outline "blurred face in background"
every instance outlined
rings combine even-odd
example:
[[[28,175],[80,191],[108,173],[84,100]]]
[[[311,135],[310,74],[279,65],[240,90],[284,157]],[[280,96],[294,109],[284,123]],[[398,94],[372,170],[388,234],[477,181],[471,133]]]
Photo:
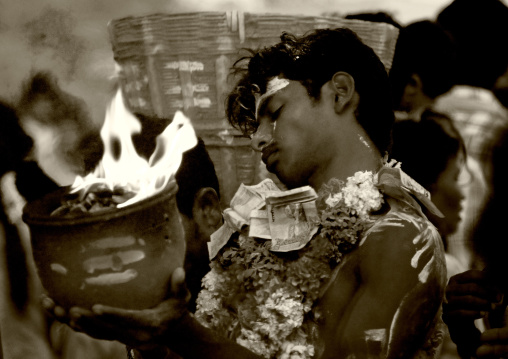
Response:
[[[465,163],[465,154],[461,151],[454,157],[450,158],[445,169],[439,176],[437,180],[430,188],[431,197],[432,201],[444,215],[446,217],[442,218],[430,215],[429,218],[436,226],[443,237],[453,234],[456,231],[461,219],[460,215],[463,205],[463,201],[465,197],[463,191],[463,183],[467,174]]]

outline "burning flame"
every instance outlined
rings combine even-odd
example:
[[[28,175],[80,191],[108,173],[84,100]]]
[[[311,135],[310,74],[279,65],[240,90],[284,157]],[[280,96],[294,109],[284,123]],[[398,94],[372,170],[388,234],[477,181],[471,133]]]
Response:
[[[156,147],[148,161],[139,156],[132,141],[132,136],[141,131],[141,122],[125,107],[121,89],[119,89],[110,104],[107,110],[104,124],[101,130],[101,137],[104,144],[104,154],[100,162],[93,172],[83,177],[77,176],[71,188],[71,193],[87,193],[100,186],[113,190],[120,187],[127,191],[135,193],[134,197],[118,205],[119,208],[124,207],[156,194],[163,190],[177,171],[181,163],[183,152],[193,148],[197,143],[196,135],[189,119],[179,110],[175,115],[173,120],[157,138]],[[115,152],[119,152],[119,155],[115,157]]]

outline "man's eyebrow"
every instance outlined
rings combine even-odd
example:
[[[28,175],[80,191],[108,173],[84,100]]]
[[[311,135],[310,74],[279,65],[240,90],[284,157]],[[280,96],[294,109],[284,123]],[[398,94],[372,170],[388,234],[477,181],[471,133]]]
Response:
[[[276,93],[273,93],[268,96],[262,99],[256,112],[256,117],[257,117],[261,114],[263,114],[273,98]]]

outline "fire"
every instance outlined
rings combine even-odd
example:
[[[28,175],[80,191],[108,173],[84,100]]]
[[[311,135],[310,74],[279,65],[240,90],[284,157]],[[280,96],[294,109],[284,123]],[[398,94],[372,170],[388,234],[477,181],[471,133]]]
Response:
[[[83,177],[77,176],[71,188],[71,193],[85,194],[91,192],[96,188],[105,187],[111,191],[120,188],[133,193],[133,197],[124,202],[117,205],[118,208],[124,207],[159,193],[165,188],[178,169],[184,152],[194,147],[197,143],[196,135],[190,120],[179,110],[175,115],[173,120],[157,138],[156,147],[153,153],[147,161],[137,153],[131,136],[141,131],[141,123],[125,106],[121,89],[119,89],[110,104],[107,110],[104,124],[101,130],[101,137],[104,144],[104,154],[100,162],[93,172]]]

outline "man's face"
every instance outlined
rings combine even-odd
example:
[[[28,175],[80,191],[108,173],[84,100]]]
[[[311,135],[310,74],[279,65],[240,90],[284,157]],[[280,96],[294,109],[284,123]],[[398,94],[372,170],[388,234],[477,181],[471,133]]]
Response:
[[[340,135],[331,124],[336,118],[333,105],[328,98],[321,97],[319,101],[315,100],[308,95],[306,88],[297,81],[285,80],[287,84],[265,98],[259,103],[257,120],[259,124],[258,130],[252,137],[252,147],[256,150],[262,152],[262,159],[269,171],[275,174],[288,188],[292,188],[308,184],[309,178],[326,165],[330,158],[336,154],[332,147],[334,142],[338,141]]]

